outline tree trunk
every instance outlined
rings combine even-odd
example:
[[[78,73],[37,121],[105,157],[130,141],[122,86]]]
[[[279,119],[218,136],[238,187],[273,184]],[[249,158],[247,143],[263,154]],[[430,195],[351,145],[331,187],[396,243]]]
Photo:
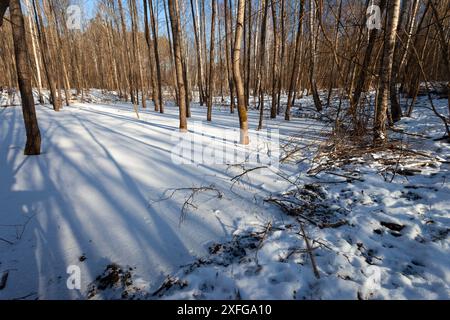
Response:
[[[269,5],[268,0],[264,0],[263,7],[264,5],[263,11],[263,15],[261,25],[260,51],[260,55],[259,60],[260,58],[259,74],[260,90],[259,94],[260,100],[259,104],[260,108],[260,112],[258,130],[262,130],[263,126],[264,111],[265,103],[264,105],[265,82],[264,74],[266,58],[265,59],[266,53],[266,35],[267,23],[268,7]]]
[[[368,45],[366,49],[363,61],[361,65],[361,68],[356,85],[356,88],[351,98],[350,104],[350,108],[349,112],[353,119],[355,126],[357,110],[360,98],[366,82],[366,79],[371,61],[372,61],[372,54],[375,46],[379,31],[376,28],[372,30],[371,29],[370,33]],[[381,0],[380,5],[381,13],[384,9],[386,1],[385,0]]]
[[[38,31],[39,40],[43,61],[44,68],[48,85],[50,90],[50,96],[54,111],[59,112],[61,108],[61,102],[56,93],[56,85],[53,71],[51,67],[52,58],[50,54],[47,36],[46,32],[43,29],[44,25],[40,6],[38,1],[33,0],[33,7],[35,16],[36,24]]]
[[[215,53],[215,27],[216,21],[215,23],[216,17],[216,0],[212,0],[212,15],[211,17],[210,46],[209,73],[209,78],[208,76],[209,83],[208,87],[207,108],[207,121],[212,121],[213,93],[214,95],[214,75]]]
[[[445,68],[446,68],[447,78],[450,77],[450,56],[449,58],[450,50],[449,52],[450,47],[448,39],[448,28],[447,31],[447,36],[446,36],[444,27],[442,23],[442,19],[441,19],[436,5],[433,0],[429,0],[432,8],[434,17],[435,17],[436,23],[435,28],[436,26],[441,42],[441,51],[444,64]],[[447,82],[448,106],[449,116],[450,114],[450,81]],[[448,10],[448,2],[447,4],[447,12]]]
[[[27,155],[39,155],[41,146],[41,137],[36,115],[36,114],[32,89],[31,76],[32,74],[31,69],[28,63],[28,50],[26,40],[26,34],[20,0],[9,0],[11,19],[13,34],[15,54],[17,74],[22,103],[22,109],[27,138],[24,154]]]
[[[200,106],[204,106],[204,95],[205,97],[204,89],[203,80],[204,82],[203,58],[202,47],[199,34],[198,25],[199,16],[198,7],[198,0],[197,0],[190,0],[191,10],[193,22],[194,29],[194,33],[197,52],[196,54],[197,58],[198,68],[198,83]],[[195,10],[194,7],[194,1],[195,1]]]
[[[186,94],[183,73],[183,63],[181,37],[181,30],[179,14],[178,9],[178,0],[168,0],[170,20],[172,29],[173,41],[173,46],[175,58],[175,64],[177,83],[179,95],[178,103],[179,105],[180,131],[183,132],[187,132],[186,106],[186,102],[185,98]]]
[[[277,3],[275,0],[271,0],[271,5],[273,25],[274,42],[273,47],[273,51],[272,74],[272,99],[271,114],[271,118],[274,119],[277,117],[277,104],[278,98],[277,93],[278,81],[280,81],[279,74],[278,66],[279,58],[279,44],[277,18]]]
[[[36,67],[36,77],[38,89],[39,99],[40,104],[44,104],[45,103],[42,91],[43,90],[41,73],[41,69],[39,60],[39,56],[37,50],[36,39],[37,37],[35,25],[33,19],[32,12],[33,12],[30,0],[26,0],[26,5],[28,13],[28,22],[31,33],[31,37],[33,54],[34,60]]]
[[[153,43],[154,55],[156,66],[156,76],[157,81],[159,104],[159,109],[160,113],[164,113],[165,108],[164,107],[164,103],[162,87],[161,65],[160,60],[159,49],[158,38],[157,25],[155,17],[153,4],[153,0],[150,0],[150,7],[151,21],[153,37]]]
[[[281,0],[281,13],[280,17],[281,21],[281,47],[280,58],[281,64],[279,72],[279,79],[277,91],[277,99],[278,97],[277,106],[277,115],[280,115],[281,111],[281,95],[283,84],[283,77],[285,66],[284,61],[286,49],[286,37],[285,14],[285,0]]]
[[[285,120],[289,121],[291,119],[292,97],[295,88],[297,76],[299,65],[299,61],[301,53],[301,40],[303,27],[304,15],[304,0],[301,0],[300,7],[298,25],[294,55],[294,62],[290,80],[288,96],[287,107],[285,113]],[[313,51],[312,46],[309,50]]]
[[[233,115],[235,107],[234,86],[232,64],[231,57],[231,53],[233,45],[230,34],[232,27],[230,26],[231,22],[231,18],[230,9],[228,5],[228,0],[224,0],[225,12],[225,35],[226,47],[225,45],[226,51],[226,60],[228,80],[229,85],[230,97],[230,111]]]
[[[237,93],[238,101],[238,108],[240,124],[240,143],[244,145],[248,145],[250,143],[249,139],[248,130],[248,119],[245,98],[245,92],[242,77],[240,64],[241,56],[241,44],[242,40],[244,19],[245,11],[245,0],[238,0],[236,27],[234,48],[233,61],[233,67],[234,79]]]
[[[399,20],[400,6],[400,0],[395,0],[389,3],[388,10],[389,20],[388,27],[386,31],[387,33],[385,37],[383,58],[381,64],[381,74],[380,85],[378,95],[378,99],[375,116],[374,131],[374,145],[384,145],[387,141],[387,134],[386,125],[388,105],[390,83],[392,71],[395,47],[396,42],[397,28]]]
[[[318,112],[322,111],[322,104],[318,92],[315,72],[316,74],[316,62],[317,58],[316,53],[316,44],[317,46],[316,35],[315,19],[317,11],[315,4],[315,0],[310,0],[310,83],[313,96],[314,103]]]

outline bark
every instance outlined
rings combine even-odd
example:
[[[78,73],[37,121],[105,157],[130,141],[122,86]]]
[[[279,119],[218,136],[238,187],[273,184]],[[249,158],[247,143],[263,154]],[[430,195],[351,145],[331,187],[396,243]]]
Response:
[[[316,80],[316,62],[317,58],[316,53],[317,37],[315,23],[315,19],[317,11],[316,10],[315,0],[310,0],[310,59],[310,83],[313,96],[314,103],[318,112],[322,111],[322,104],[318,92]]]
[[[265,59],[266,49],[266,35],[267,23],[268,7],[269,5],[268,0],[264,0],[263,7],[264,5],[263,11],[263,15],[261,25],[260,53],[260,66],[259,71],[260,93],[259,92],[260,100],[259,104],[260,108],[260,112],[258,130],[262,130],[263,126],[264,108],[265,107],[264,100],[264,89],[265,89],[264,85],[265,81],[264,76],[265,63],[266,57]]]
[[[54,111],[59,112],[61,107],[61,102],[56,93],[56,85],[54,77],[54,73],[51,67],[52,58],[50,54],[47,35],[43,28],[44,25],[40,6],[38,1],[33,0],[33,6],[38,34],[40,42],[40,48],[42,53],[43,63],[48,85],[50,90],[50,96]]]
[[[228,5],[228,0],[224,0],[225,12],[225,35],[226,47],[225,45],[226,53],[226,60],[228,80],[230,95],[230,111],[233,115],[235,107],[234,86],[232,65],[231,56],[232,47],[233,47],[231,38],[230,34],[231,30],[231,18],[230,9]]]
[[[444,27],[437,8],[437,4],[433,0],[429,0],[436,22],[435,26],[437,29],[441,43],[440,44],[441,48],[441,52],[445,68],[446,68],[447,77],[450,77],[450,46],[445,32]],[[450,81],[447,82],[448,98],[448,110],[450,116]],[[448,6],[447,9],[448,12]],[[448,29],[447,32],[448,35]]]
[[[157,26],[153,6],[153,0],[150,0],[150,7],[151,21],[153,37],[153,43],[154,55],[156,66],[156,76],[158,91],[157,89],[158,94],[157,98],[159,99],[159,109],[160,113],[164,113],[165,108],[164,107],[164,103],[162,87],[162,82],[161,67],[159,49]]]
[[[197,52],[196,54],[198,66],[198,82],[199,94],[200,106],[204,106],[204,99],[205,95],[204,88],[204,78],[203,59],[202,46],[200,42],[200,39],[198,27],[199,16],[198,5],[198,0],[191,0],[190,0],[191,10],[193,22],[194,29],[194,33]],[[194,9],[194,1],[195,1],[195,9]],[[226,4],[227,0],[225,0]]]
[[[15,56],[18,82],[21,95],[22,105],[22,109],[27,139],[24,154],[27,155],[39,155],[41,151],[41,137],[36,114],[32,89],[32,83],[31,79],[32,75],[31,69],[28,63],[28,49],[26,39],[26,34],[23,15],[21,7],[20,0],[11,0],[9,3],[13,35]]]
[[[168,0],[169,8],[169,12],[172,31],[173,39],[173,45],[175,60],[176,77],[179,95],[178,103],[179,105],[180,129],[181,132],[187,132],[186,105],[186,101],[185,99],[186,95],[184,79],[183,74],[183,63],[181,37],[181,30],[179,14],[178,9],[178,0]]]
[[[301,39],[303,31],[304,11],[304,0],[300,1],[300,7],[298,25],[297,31],[295,48],[294,57],[294,62],[290,80],[288,97],[287,106],[285,114],[285,120],[289,121],[291,118],[292,98],[296,83],[297,76],[299,65],[299,61],[301,53],[300,46],[301,48]],[[312,51],[312,47],[309,49]]]
[[[372,60],[373,52],[379,32],[377,29],[373,29],[370,33],[368,45],[366,49],[363,61],[361,65],[361,70],[359,74],[355,90],[352,96],[350,103],[350,108],[349,112],[352,116],[355,123],[356,117],[357,109],[361,95],[365,85],[368,72],[370,64]],[[385,0],[381,0],[380,5],[381,13],[384,9],[386,1]]]
[[[33,20],[32,11],[33,13],[32,6],[29,0],[25,1],[28,12],[29,12],[28,19],[29,28],[31,32],[31,40],[33,56],[36,67],[36,77],[38,89],[39,99],[40,104],[44,104],[44,98],[42,92],[42,84],[41,69],[39,60],[39,56],[37,50],[36,38],[37,38],[36,30],[35,25]]]
[[[279,46],[277,12],[277,3],[275,0],[271,0],[271,5],[273,25],[274,42],[273,46],[272,79],[272,99],[271,114],[271,118],[274,119],[277,117],[277,112],[278,90],[277,92],[278,83],[280,80],[279,69],[278,71],[279,65]]]
[[[238,0],[237,14],[236,25],[235,38],[233,58],[233,71],[238,100],[238,109],[240,125],[240,143],[244,145],[248,145],[250,143],[249,139],[248,130],[248,119],[245,98],[245,92],[242,77],[240,64],[241,58],[241,45],[243,33],[243,29],[245,10],[245,0]]]
[[[281,51],[280,56],[281,64],[279,72],[279,79],[277,91],[278,100],[277,103],[277,114],[278,116],[281,112],[281,94],[283,83],[283,77],[285,66],[283,62],[285,57],[286,45],[286,40],[285,42],[286,36],[285,15],[285,0],[281,0]]]
[[[396,42],[397,28],[399,20],[400,6],[400,0],[395,0],[389,3],[388,11],[389,19],[388,27],[386,31],[387,33],[385,37],[383,58],[381,64],[380,85],[378,95],[378,99],[376,108],[374,128],[374,145],[384,145],[387,141],[387,134],[386,125],[388,105],[390,83],[392,71],[395,47]]]
[[[211,35],[210,42],[210,48],[209,71],[209,78],[208,76],[209,82],[208,88],[207,105],[207,121],[212,121],[213,93],[214,95],[214,75],[215,53],[215,27],[216,21],[215,23],[216,17],[216,0],[212,0],[212,7],[211,26],[210,37]]]

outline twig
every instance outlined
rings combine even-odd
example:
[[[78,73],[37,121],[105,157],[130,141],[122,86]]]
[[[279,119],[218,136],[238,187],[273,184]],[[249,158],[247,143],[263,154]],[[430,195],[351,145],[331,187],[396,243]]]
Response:
[[[311,245],[310,246],[309,240],[304,229],[303,222],[299,221],[302,233],[302,235],[305,241],[308,253],[310,257],[311,262],[314,273],[317,279],[320,279],[320,274],[318,270],[314,256]]]
[[[187,213],[187,208],[192,206],[195,210],[199,208],[194,204],[194,199],[197,194],[201,192],[206,192],[211,191],[216,193],[218,199],[221,199],[223,196],[222,192],[217,189],[213,184],[209,186],[195,187],[187,188],[168,189],[163,193],[166,194],[170,191],[172,192],[166,197],[162,198],[154,202],[161,202],[169,199],[173,197],[177,192],[184,191],[191,191],[190,195],[186,198],[181,209],[181,213],[180,220],[179,224],[181,225],[184,221],[186,217]]]
[[[331,175],[340,176],[338,177],[346,178],[348,180],[354,180],[362,182],[364,182],[364,180],[360,178],[356,177],[353,177],[349,176],[336,173],[328,171],[327,171],[324,173]]]
[[[261,167],[257,167],[249,169],[245,169],[243,168],[245,171],[242,173],[232,178],[231,180],[233,183],[230,189],[233,189],[234,185],[238,182],[245,176],[252,172],[262,169],[266,169],[269,167],[265,166],[259,166]]]
[[[3,241],[11,245],[14,245],[14,243],[1,237],[0,236],[0,241]]]
[[[259,265],[258,258],[258,253],[262,246],[264,241],[267,237],[268,233],[271,231],[272,227],[272,221],[270,221],[265,228],[265,229],[263,233],[256,249],[255,256],[256,264]]]

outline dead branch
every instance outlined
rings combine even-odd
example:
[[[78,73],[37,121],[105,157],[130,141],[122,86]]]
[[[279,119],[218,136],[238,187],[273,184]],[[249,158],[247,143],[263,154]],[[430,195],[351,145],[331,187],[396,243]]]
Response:
[[[318,270],[313,252],[312,248],[306,233],[303,224],[303,222],[299,221],[302,233],[303,238],[304,238],[308,253],[308,254],[310,257],[311,262],[314,273],[317,279],[320,279],[320,274]]]
[[[187,215],[188,210],[189,206],[195,209],[199,209],[198,208],[194,201],[197,194],[204,192],[211,192],[215,193],[217,198],[219,199],[223,198],[223,193],[219,190],[213,185],[209,186],[195,187],[185,188],[181,188],[169,189],[164,192],[164,194],[170,193],[169,195],[160,199],[154,202],[160,202],[165,201],[174,197],[177,192],[183,192],[190,191],[189,195],[185,200],[181,209],[180,226],[184,221]]]

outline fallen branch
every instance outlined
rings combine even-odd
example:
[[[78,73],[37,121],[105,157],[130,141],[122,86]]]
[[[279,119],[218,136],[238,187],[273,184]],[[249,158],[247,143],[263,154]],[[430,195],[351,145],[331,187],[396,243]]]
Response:
[[[7,243],[11,245],[14,245],[14,243],[8,240],[1,237],[0,236],[0,241],[6,242]]]
[[[213,184],[209,186],[195,187],[187,188],[183,188],[169,189],[164,192],[164,194],[170,193],[169,195],[154,202],[161,202],[170,199],[178,192],[191,191],[189,195],[185,200],[181,209],[180,226],[184,221],[187,215],[187,211],[189,207],[193,207],[194,209],[198,209],[198,206],[194,203],[194,199],[196,195],[202,192],[215,192],[218,199],[224,198],[222,192],[217,189]]]
[[[303,224],[303,222],[299,221],[302,233],[302,235],[305,241],[307,249],[308,254],[310,257],[311,262],[314,273],[317,279],[320,279],[320,274],[318,270],[313,252],[313,250],[310,243],[305,231]]]

